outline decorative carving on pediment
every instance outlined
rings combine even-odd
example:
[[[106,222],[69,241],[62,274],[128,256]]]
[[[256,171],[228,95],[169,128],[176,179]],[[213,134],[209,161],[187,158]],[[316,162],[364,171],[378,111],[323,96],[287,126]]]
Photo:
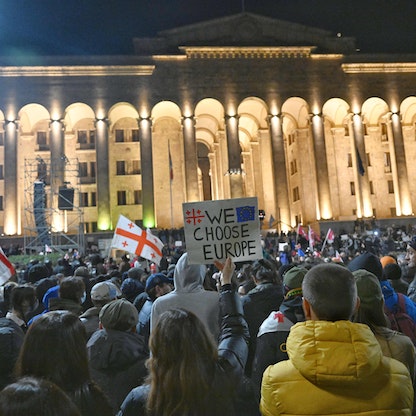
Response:
[[[160,32],[156,38],[135,38],[134,42],[136,53],[144,55],[154,55],[178,52],[178,47],[241,47],[259,46],[266,47],[309,47],[314,46],[322,53],[342,53],[355,51],[355,42],[354,38],[339,37],[326,30],[249,13],[239,13],[239,14],[193,24]]]

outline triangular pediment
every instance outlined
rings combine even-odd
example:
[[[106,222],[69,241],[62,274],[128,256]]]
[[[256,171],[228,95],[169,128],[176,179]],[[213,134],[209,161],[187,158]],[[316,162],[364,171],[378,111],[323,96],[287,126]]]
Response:
[[[179,27],[159,32],[157,38],[135,38],[134,42],[136,53],[142,55],[164,53],[177,53],[179,47],[188,46],[266,46],[270,47],[283,46],[313,46],[318,51],[325,53],[350,53],[355,51],[355,39],[339,37],[326,30],[311,27],[278,19],[271,18],[255,14],[245,12],[238,14]]]

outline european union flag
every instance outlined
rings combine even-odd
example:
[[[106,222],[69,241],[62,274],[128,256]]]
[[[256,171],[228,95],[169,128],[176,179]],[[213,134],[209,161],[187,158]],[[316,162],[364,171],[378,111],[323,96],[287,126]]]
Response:
[[[253,206],[244,206],[242,207],[238,207],[236,208],[237,222],[241,222],[254,221],[255,217],[255,207]]]

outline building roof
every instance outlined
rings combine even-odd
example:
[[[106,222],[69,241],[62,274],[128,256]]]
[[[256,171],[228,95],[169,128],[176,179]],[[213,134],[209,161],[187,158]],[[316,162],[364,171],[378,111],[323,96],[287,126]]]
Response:
[[[341,37],[326,30],[316,28],[250,13],[244,12],[237,14],[192,24],[159,32],[156,38],[134,38],[133,41],[136,54],[141,55],[148,55],[173,53],[178,53],[178,48],[186,46],[298,46],[308,46],[316,48],[317,52],[330,53],[354,53],[356,49],[355,44],[355,39],[350,37]]]

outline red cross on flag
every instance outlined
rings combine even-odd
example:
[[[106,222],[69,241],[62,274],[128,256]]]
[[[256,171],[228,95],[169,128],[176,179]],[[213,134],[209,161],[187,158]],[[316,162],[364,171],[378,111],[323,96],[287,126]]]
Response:
[[[6,282],[15,274],[15,270],[13,266],[0,247],[0,284],[2,284]]]
[[[162,241],[151,233],[149,229],[147,231],[143,230],[133,222],[124,216],[120,215],[114,234],[111,246],[131,253],[134,253],[139,256],[147,259],[159,265],[162,255],[162,250],[164,245]]]

